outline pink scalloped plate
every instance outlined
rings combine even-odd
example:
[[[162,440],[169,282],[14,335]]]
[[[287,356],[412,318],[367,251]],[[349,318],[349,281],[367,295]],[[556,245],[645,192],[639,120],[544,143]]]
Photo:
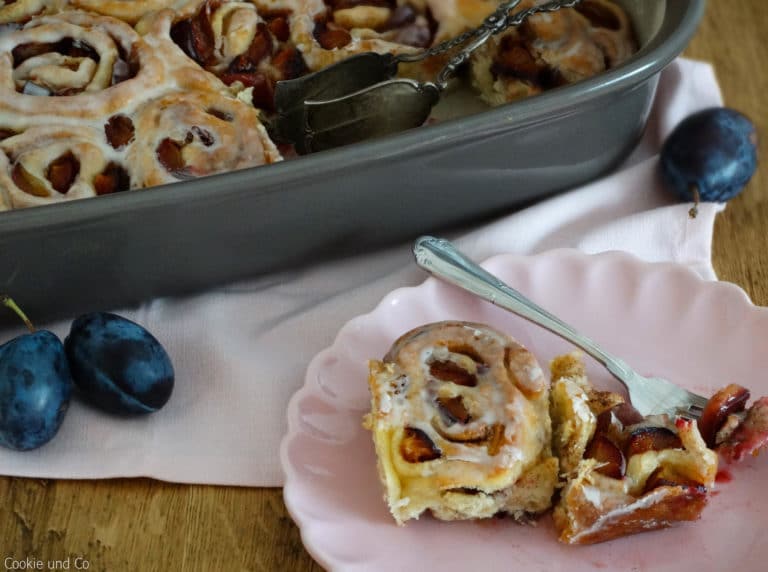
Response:
[[[383,501],[371,437],[360,422],[368,408],[367,359],[382,357],[394,340],[409,329],[428,322],[451,319],[480,321],[505,331],[532,350],[542,364],[573,347],[553,335],[513,315],[433,278],[419,286],[392,291],[371,313],[353,319],[341,329],[333,345],[315,357],[308,369],[305,386],[292,398],[288,411],[289,428],[281,446],[281,460],[286,478],[284,492],[285,504],[299,527],[307,550],[324,567],[335,570],[386,571],[426,570],[470,572],[496,570],[532,572],[639,571],[699,572],[764,570],[768,557],[768,453],[728,468],[732,480],[719,483],[700,521],[591,546],[569,546],[558,543],[549,515],[542,518],[537,526],[522,526],[509,519],[445,523],[426,516],[401,527],[395,525]],[[743,291],[732,284],[707,282],[680,265],[644,263],[623,253],[586,255],[573,251],[557,251],[535,256],[502,255],[488,260],[483,266],[644,373],[662,376],[705,395],[731,381],[750,387],[754,396],[768,394],[768,309],[754,306]],[[619,390],[618,383],[595,362],[588,362],[588,372],[597,386]]]

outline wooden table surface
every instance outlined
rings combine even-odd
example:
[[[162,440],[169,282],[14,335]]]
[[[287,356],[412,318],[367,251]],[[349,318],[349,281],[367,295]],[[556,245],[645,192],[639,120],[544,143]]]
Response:
[[[25,559],[70,561],[70,570],[78,563],[92,571],[206,571],[227,572],[243,570],[321,570],[303,549],[298,531],[285,511],[280,490],[177,485],[149,480],[66,481],[0,478],[0,571]],[[705,19],[685,55],[714,63],[727,105],[743,111],[756,122],[761,137],[768,133],[768,117],[765,94],[768,90],[768,46],[763,36],[768,28],[768,3],[764,0],[709,0]],[[768,305],[768,256],[766,223],[768,219],[768,143],[760,151],[761,167],[746,189],[716,220],[714,246],[714,265],[721,279],[741,285],[758,305]]]

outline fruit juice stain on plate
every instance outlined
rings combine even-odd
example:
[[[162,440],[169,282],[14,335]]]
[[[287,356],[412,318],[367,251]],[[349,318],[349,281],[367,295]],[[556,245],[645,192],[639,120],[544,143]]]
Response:
[[[730,483],[733,479],[733,475],[728,469],[722,468],[718,470],[715,479],[717,483]]]

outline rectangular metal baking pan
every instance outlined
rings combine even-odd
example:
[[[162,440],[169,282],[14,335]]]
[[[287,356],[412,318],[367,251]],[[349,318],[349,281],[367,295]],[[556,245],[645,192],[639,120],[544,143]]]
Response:
[[[0,214],[0,292],[10,293],[37,321],[67,316],[86,310],[117,308],[160,296],[179,295],[340,253],[357,252],[499,213],[597,177],[623,159],[638,141],[649,113],[660,71],[685,48],[704,11],[704,0],[624,0],[641,40],[641,51],[620,67],[579,83],[501,107],[385,138],[267,166],[218,175],[167,186]],[[10,324],[12,318],[1,317],[0,328]]]

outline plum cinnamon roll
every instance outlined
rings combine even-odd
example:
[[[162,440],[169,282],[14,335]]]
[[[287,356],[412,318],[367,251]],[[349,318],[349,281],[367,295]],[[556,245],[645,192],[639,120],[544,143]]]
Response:
[[[127,150],[127,163],[135,178],[135,186],[148,187],[223,172],[268,164],[282,159],[259,119],[258,111],[249,105],[233,97],[212,92],[175,92],[147,102],[139,108],[132,117],[136,140]]]
[[[274,111],[274,86],[277,81],[296,78],[308,72],[303,56],[291,42],[292,3],[266,2],[261,6],[248,2],[217,0],[206,0],[193,15],[186,16],[176,13],[169,34],[174,43],[195,63],[218,77],[222,82],[238,91],[248,90],[248,96],[253,105],[268,112]]]
[[[560,541],[569,544],[593,544],[631,534],[668,527],[679,522],[697,520],[708,501],[718,468],[718,455],[706,446],[695,421],[679,418],[673,421],[666,416],[643,417],[618,394],[596,391],[587,379],[584,366],[578,354],[569,354],[555,359],[552,364],[552,398],[553,448],[560,461],[561,470],[566,480],[553,514],[554,522]]]
[[[129,25],[119,20],[76,11],[31,19],[22,29],[0,35],[0,109],[7,116],[23,117],[34,124],[36,116],[43,123],[50,123],[50,117],[59,118],[64,117],[85,119],[98,118],[129,108],[137,99],[167,88],[167,77],[162,61]]]
[[[470,67],[473,85],[485,101],[492,105],[499,105],[590,77],[618,65],[631,56],[637,48],[631,22],[622,8],[609,0],[585,0],[573,8],[530,16],[520,27],[510,29],[494,37],[472,55]],[[543,0],[524,0],[515,10],[519,11],[543,3]]]
[[[120,152],[109,144],[104,131],[85,126],[52,125],[32,127],[21,133],[14,134],[8,130],[0,130],[5,136],[0,143],[0,188],[5,190],[8,208],[20,208],[43,205],[113,193],[128,190],[131,186],[131,179]]]
[[[438,322],[412,330],[396,341],[384,359],[370,361],[371,410],[364,423],[372,432],[386,501],[393,516],[399,525],[429,510],[437,519],[448,520],[491,517],[499,513],[508,513],[520,518],[543,512],[550,507],[558,472],[558,461],[551,455],[548,383],[534,356],[509,337],[484,325],[464,322]]]
[[[294,24],[293,40],[302,52],[311,70],[316,71],[358,53],[371,51],[379,53],[407,53],[420,51],[457,34],[481,21],[496,6],[489,0],[299,0],[301,4],[300,16]],[[445,58],[430,58],[418,64],[400,65],[401,75],[416,77],[427,80],[434,79]]]

